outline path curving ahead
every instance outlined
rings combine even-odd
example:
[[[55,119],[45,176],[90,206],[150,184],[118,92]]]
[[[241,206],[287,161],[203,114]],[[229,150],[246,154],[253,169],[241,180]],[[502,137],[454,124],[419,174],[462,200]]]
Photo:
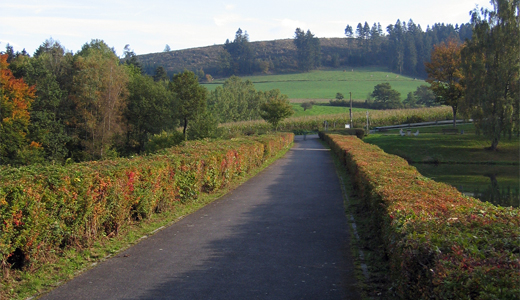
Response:
[[[39,299],[145,299],[328,299],[361,299],[355,288],[354,266],[349,251],[349,230],[343,207],[341,190],[329,152],[319,143],[316,136],[308,136],[306,141],[299,135],[295,141],[295,146],[283,157],[241,186],[220,199],[104,262],[54,290]]]

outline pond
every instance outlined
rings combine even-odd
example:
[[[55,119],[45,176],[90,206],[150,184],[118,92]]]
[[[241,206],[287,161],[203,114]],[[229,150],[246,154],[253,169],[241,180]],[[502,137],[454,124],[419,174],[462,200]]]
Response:
[[[520,166],[489,165],[467,164],[441,164],[437,165],[429,164],[413,164],[421,174],[436,181],[446,183],[455,187],[461,192],[469,196],[493,203],[494,205],[506,207],[520,207]]]

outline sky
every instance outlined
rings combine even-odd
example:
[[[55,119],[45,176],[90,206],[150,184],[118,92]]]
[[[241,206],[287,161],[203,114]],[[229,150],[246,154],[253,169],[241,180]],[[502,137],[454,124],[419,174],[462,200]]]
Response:
[[[222,44],[228,39],[232,41],[238,28],[247,32],[251,41],[260,41],[293,38],[296,27],[310,31],[320,38],[343,37],[346,25],[351,25],[355,29],[358,23],[380,23],[384,29],[398,20],[407,22],[411,19],[425,30],[427,26],[439,23],[462,24],[470,21],[469,12],[476,7],[490,7],[489,0],[388,0],[342,0],[265,0],[261,1],[179,0],[160,1],[154,0],[94,0],[86,1],[64,0],[26,0],[22,1],[0,0],[0,51],[4,51],[7,44],[11,44],[16,52],[25,49],[31,55],[46,40],[51,38],[57,41],[69,51],[76,52],[93,39],[100,39],[115,49],[118,55],[122,56],[125,45],[129,44],[131,49],[138,55],[164,51],[166,45],[170,46],[171,50],[177,50]]]

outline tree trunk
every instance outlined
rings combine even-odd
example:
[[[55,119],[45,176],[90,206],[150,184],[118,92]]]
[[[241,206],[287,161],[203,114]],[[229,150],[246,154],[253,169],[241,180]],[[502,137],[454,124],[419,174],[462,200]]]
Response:
[[[490,147],[489,146],[489,150],[496,151],[497,149],[498,143],[499,141],[497,137],[494,137],[492,141],[492,143]]]
[[[186,117],[184,120],[184,125],[183,130],[184,140],[187,141],[187,136],[186,132],[187,130],[188,120]]]
[[[456,118],[457,108],[456,106],[452,106],[453,116],[453,126],[456,127]]]

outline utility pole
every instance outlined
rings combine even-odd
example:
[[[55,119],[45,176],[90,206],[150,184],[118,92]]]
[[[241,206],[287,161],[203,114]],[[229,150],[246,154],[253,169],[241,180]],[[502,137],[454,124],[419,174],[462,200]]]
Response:
[[[366,111],[367,125],[366,129],[367,128],[366,134],[368,135],[369,133],[369,111]]]
[[[353,93],[349,92],[350,96],[350,128],[353,128],[352,115],[352,94]]]

